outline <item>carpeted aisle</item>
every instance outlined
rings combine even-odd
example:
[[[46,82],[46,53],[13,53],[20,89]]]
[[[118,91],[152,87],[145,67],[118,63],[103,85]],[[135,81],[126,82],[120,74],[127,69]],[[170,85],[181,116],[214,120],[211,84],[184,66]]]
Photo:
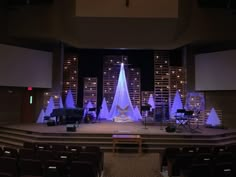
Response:
[[[158,177],[160,176],[160,172],[159,163],[160,165],[159,158],[159,154],[157,153],[145,153],[141,154],[131,153],[114,153],[116,154],[109,153],[105,153],[104,156],[104,170],[103,177]]]

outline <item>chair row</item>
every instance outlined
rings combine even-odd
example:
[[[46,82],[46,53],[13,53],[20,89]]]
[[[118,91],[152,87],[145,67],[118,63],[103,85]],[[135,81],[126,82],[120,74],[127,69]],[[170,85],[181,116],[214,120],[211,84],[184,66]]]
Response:
[[[58,154],[61,152],[65,153],[67,152],[76,154],[82,152],[95,152],[102,155],[103,157],[103,151],[100,150],[100,147],[96,146],[86,146],[82,147],[77,145],[66,145],[68,146],[62,145],[52,145],[54,146],[47,144],[38,144],[34,146],[34,148],[25,147],[18,149],[10,147],[0,147],[0,156],[5,156],[17,158],[20,157],[25,158],[29,158],[33,159],[38,156],[40,155],[37,155],[42,153],[46,154],[47,153],[50,157],[53,155]]]
[[[50,163],[55,162],[56,164],[60,164],[64,163],[63,164],[58,166],[65,166],[66,170],[71,169],[71,165],[78,161],[78,162],[83,161],[81,162],[91,163],[90,165],[88,163],[87,165],[83,163],[78,163],[79,165],[91,166],[92,163],[92,167],[96,172],[99,175],[101,175],[103,169],[104,159],[104,154],[100,149],[99,147],[95,146],[88,146],[84,147],[73,145],[66,146],[66,149],[62,151],[57,150],[57,151],[51,149],[53,148],[45,148],[48,145],[44,144],[42,144],[46,146],[44,147],[40,145],[37,145],[37,148],[29,149],[31,148],[25,148],[17,149],[9,147],[6,147],[0,148],[0,157],[3,158],[15,159],[15,161],[20,162],[26,159],[40,162],[44,168],[44,176],[46,175],[45,169],[47,169],[46,165],[47,165],[49,161]],[[51,171],[55,170],[54,168],[50,168]],[[4,169],[2,172],[0,169],[0,172],[4,173]],[[51,150],[46,150],[49,149]]]
[[[75,144],[63,144],[57,143],[59,144],[45,143],[38,143],[28,142],[24,142],[24,143],[23,147],[28,149],[32,149],[36,151],[39,150],[47,150],[60,151],[64,151],[68,150],[75,149],[79,150],[87,148],[93,149],[100,150],[100,147],[96,146],[79,146]]]
[[[235,163],[229,162],[219,162],[213,165],[212,165],[205,163],[195,163],[191,164],[188,168],[182,168],[180,173],[182,177],[235,177],[236,175],[236,167]]]
[[[72,161],[69,167],[66,165],[65,161],[61,160],[50,160],[45,163],[43,163],[39,160],[27,159],[20,159],[18,160],[14,158],[6,157],[0,157],[0,176],[2,175],[6,175],[9,177],[20,177],[27,176],[48,177],[78,177],[76,176],[85,177],[96,177],[101,176],[101,172],[100,172],[95,159],[92,160],[87,158],[86,160],[82,159],[78,159],[77,161]]]
[[[166,165],[167,161],[167,159],[174,158],[176,154],[185,153],[192,153],[196,154],[201,153],[211,153],[216,154],[220,152],[229,152],[236,153],[236,145],[232,145],[230,146],[200,146],[198,147],[194,146],[190,146],[179,148],[172,147],[170,148],[166,148],[166,149],[162,155],[162,165]]]
[[[162,162],[162,169],[167,167],[169,176],[178,176],[180,175],[188,177],[196,177],[193,175],[201,176],[205,175],[209,177],[218,177],[218,174],[223,175],[225,172],[225,175],[231,175],[236,174],[234,170],[236,169],[236,155],[235,151],[230,151],[231,147],[218,146],[213,148],[209,147],[210,148],[204,147],[205,148],[185,147],[180,149],[178,148],[170,148],[166,149],[165,157]],[[220,176],[223,177],[225,176]]]

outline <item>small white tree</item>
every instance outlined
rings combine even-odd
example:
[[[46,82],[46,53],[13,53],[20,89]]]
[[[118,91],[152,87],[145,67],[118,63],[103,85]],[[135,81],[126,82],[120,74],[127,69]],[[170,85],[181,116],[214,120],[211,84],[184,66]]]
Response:
[[[96,111],[89,111],[90,108],[94,108],[94,105],[90,102],[92,101],[89,101],[86,106],[85,108],[84,115],[84,116],[88,113],[92,115],[92,116],[96,118],[97,116],[96,115]]]
[[[109,112],[108,107],[106,101],[106,100],[107,99],[103,98],[102,105],[99,112],[98,118],[103,119],[107,119],[109,115]]]
[[[75,106],[73,96],[71,90],[69,89],[66,96],[65,104],[66,108],[75,108]]]
[[[153,94],[150,94],[149,98],[148,103],[151,107],[151,109],[155,109],[155,104],[153,96]]]
[[[169,115],[171,119],[172,119],[176,118],[174,117],[177,111],[177,109],[183,109],[183,106],[180,95],[178,91],[177,90],[174,98],[173,104],[171,108],[170,115]]]
[[[36,123],[44,123],[44,118],[45,114],[44,109],[41,109],[41,110],[37,119]]]
[[[59,98],[59,108],[64,108],[61,96]]]
[[[135,115],[138,119],[142,119],[142,117],[139,110],[138,106],[136,106],[134,110],[135,114]]]
[[[214,108],[212,108],[207,119],[206,124],[212,126],[217,126],[221,125],[221,121],[218,116]]]
[[[50,115],[55,107],[53,97],[49,97],[51,98],[49,99],[47,107],[45,111],[45,116],[50,116]]]

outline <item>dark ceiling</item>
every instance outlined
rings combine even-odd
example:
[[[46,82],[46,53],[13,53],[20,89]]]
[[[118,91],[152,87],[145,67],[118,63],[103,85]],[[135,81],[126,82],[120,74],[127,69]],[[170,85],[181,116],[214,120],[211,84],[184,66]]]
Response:
[[[234,0],[198,0],[199,7],[204,8],[223,8],[236,9],[236,1]]]
[[[29,5],[37,5],[48,4],[52,4],[53,2],[53,0],[8,0],[8,5],[12,6],[16,6]]]

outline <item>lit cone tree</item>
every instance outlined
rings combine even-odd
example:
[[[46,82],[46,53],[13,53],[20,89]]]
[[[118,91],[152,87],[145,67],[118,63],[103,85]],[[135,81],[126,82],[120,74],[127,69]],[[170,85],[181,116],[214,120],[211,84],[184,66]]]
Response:
[[[66,108],[75,108],[75,105],[72,93],[70,89],[69,89],[66,96],[65,105]]]
[[[221,121],[218,116],[214,108],[212,108],[206,121],[206,123],[208,126],[212,126],[212,127],[216,126],[220,126],[221,125]]]
[[[170,112],[170,119],[175,119],[175,114],[176,116],[177,109],[183,109],[183,106],[180,95],[178,91],[176,91],[176,92],[172,106]]]
[[[36,123],[44,123],[44,118],[45,114],[44,109],[41,109],[41,110],[37,119]]]
[[[49,99],[47,107],[45,111],[45,116],[50,116],[50,115],[55,107],[54,104],[54,102],[53,97],[49,97],[51,98]]]
[[[140,112],[138,106],[136,106],[134,110],[135,114],[135,115],[138,119],[142,119],[141,113]]]
[[[105,97],[104,99],[103,97],[102,105],[99,112],[98,118],[101,119],[107,119],[109,116],[109,112],[108,107],[106,101]]]

